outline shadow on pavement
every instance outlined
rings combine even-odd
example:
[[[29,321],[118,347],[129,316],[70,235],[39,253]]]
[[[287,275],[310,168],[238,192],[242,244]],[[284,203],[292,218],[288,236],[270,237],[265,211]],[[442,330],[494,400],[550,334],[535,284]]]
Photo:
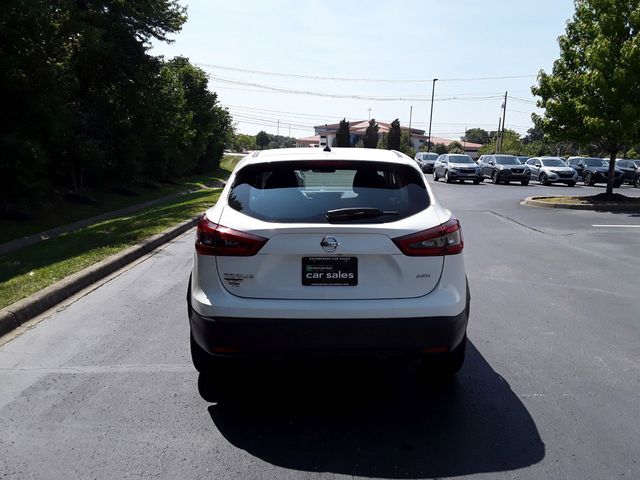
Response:
[[[545,448],[533,420],[525,407],[503,378],[494,371],[473,345],[469,343],[467,360],[457,379],[447,384],[432,384],[420,379],[417,366],[401,362],[349,362],[299,363],[294,367],[270,365],[247,371],[226,386],[225,400],[209,407],[210,416],[222,435],[235,446],[274,465],[308,472],[330,472],[357,476],[403,478],[460,476],[473,473],[507,471],[530,466],[544,458]],[[199,386],[205,400],[215,396],[214,385],[201,375]]]

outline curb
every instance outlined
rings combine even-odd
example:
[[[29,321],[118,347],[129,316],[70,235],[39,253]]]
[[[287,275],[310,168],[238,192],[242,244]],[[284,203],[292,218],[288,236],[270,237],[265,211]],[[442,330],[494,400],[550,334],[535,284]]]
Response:
[[[170,228],[118,253],[61,280],[33,295],[12,304],[0,310],[0,336],[5,334],[18,327],[22,324],[56,305],[99,280],[120,269],[130,263],[187,231],[197,224],[198,218],[194,218]]]
[[[190,189],[129,206],[121,209],[103,213],[98,215],[44,231],[19,238],[0,244],[0,255],[5,255],[17,250],[58,236],[65,233],[76,231],[99,222],[139,211],[149,207],[162,204],[179,197],[205,189]],[[225,181],[218,181],[219,185],[207,188],[215,189],[224,187]]]
[[[556,197],[528,197],[520,203],[521,205],[557,209],[587,210],[596,211],[610,211],[633,212],[640,211],[640,206],[636,205],[610,204],[605,204],[595,205],[585,204],[551,203],[543,201],[541,199],[552,198],[558,198]]]

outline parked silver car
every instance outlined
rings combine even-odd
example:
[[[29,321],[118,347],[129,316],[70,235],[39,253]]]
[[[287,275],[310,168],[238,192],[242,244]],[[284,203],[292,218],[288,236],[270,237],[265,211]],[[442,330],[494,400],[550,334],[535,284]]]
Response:
[[[565,183],[572,188],[578,180],[578,174],[576,170],[570,167],[559,157],[533,157],[525,162],[531,171],[531,178],[537,179],[542,185],[548,185],[552,183]]]
[[[433,174],[433,180],[437,181],[442,177],[446,183],[450,183],[454,181],[464,182],[466,180],[472,180],[474,184],[479,184],[482,179],[480,167],[476,163],[469,155],[463,154],[444,154],[439,156],[434,165]]]

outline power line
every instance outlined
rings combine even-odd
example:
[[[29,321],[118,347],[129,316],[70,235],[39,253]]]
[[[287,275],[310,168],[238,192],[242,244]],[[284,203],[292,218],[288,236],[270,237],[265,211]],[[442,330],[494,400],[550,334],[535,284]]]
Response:
[[[384,83],[428,83],[432,81],[432,78],[426,79],[387,79],[377,78],[349,77],[318,75],[310,75],[257,70],[196,62],[195,64],[201,67],[246,73],[272,76],[316,80],[323,80],[353,82]],[[455,78],[450,78],[438,79],[442,82],[477,81],[528,78],[538,77],[535,73],[531,75],[520,75],[498,76]]]
[[[262,89],[267,91],[288,94],[293,94],[315,96],[334,98],[351,99],[378,101],[428,101],[427,96],[423,95],[389,96],[368,96],[356,94],[342,94],[304,90],[299,90],[275,86],[242,81],[237,79],[233,79],[208,75],[208,79],[233,85],[248,86]],[[456,96],[435,98],[435,101],[486,101],[501,98],[501,95],[489,95],[487,96]]]
[[[326,120],[336,123],[340,118],[345,118],[349,121],[366,121],[362,118],[354,117],[350,117],[343,114],[339,115],[321,115],[305,113],[250,107],[227,104],[226,106],[233,112],[243,115],[251,114],[251,112],[259,112],[252,115],[269,116],[287,120],[288,116],[311,120],[315,119]],[[476,125],[480,126],[484,125],[493,127],[493,123],[467,121],[465,122],[438,122],[433,124],[436,126],[461,126]],[[427,122],[414,120],[411,125],[426,125]],[[516,124],[511,125],[515,127],[528,128],[528,125]],[[293,119],[294,123],[299,119]],[[405,123],[401,118],[401,123]],[[511,108],[507,111],[513,111]]]

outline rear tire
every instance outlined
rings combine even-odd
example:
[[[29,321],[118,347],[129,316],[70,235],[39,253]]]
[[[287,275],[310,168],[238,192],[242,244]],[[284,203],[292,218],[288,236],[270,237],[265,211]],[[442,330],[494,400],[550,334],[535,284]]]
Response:
[[[574,187],[576,183],[575,181],[570,181],[572,182],[568,182],[567,185],[569,187]]]
[[[528,186],[529,184],[529,180],[522,180],[521,183],[522,186]]]
[[[446,183],[451,183],[451,179],[448,170],[445,170],[444,177],[445,184]]]
[[[480,180],[478,179],[474,180],[473,179],[473,184],[478,185],[480,182]]]
[[[585,187],[586,186],[593,186],[594,184],[594,182],[592,180],[592,174],[590,173],[585,173],[583,179]]]
[[[545,186],[549,184],[548,179],[546,174],[542,173],[540,173],[539,176],[539,182],[541,185],[545,185]]]
[[[434,355],[430,356],[425,354],[422,358],[422,368],[423,372],[427,377],[445,379],[453,377],[462,367],[464,363],[466,351],[467,338],[466,334],[458,346],[453,350],[445,354]]]
[[[640,188],[640,175],[636,176],[636,177],[633,185],[637,188]]]
[[[434,182],[438,182],[439,178],[434,168],[433,175],[433,180]]]
[[[620,188],[620,186],[621,186],[623,182],[621,181],[614,181],[613,186],[615,188]]]
[[[492,182],[494,184],[498,184],[499,182],[498,174],[497,171],[494,171],[492,174],[492,178],[491,176]]]

